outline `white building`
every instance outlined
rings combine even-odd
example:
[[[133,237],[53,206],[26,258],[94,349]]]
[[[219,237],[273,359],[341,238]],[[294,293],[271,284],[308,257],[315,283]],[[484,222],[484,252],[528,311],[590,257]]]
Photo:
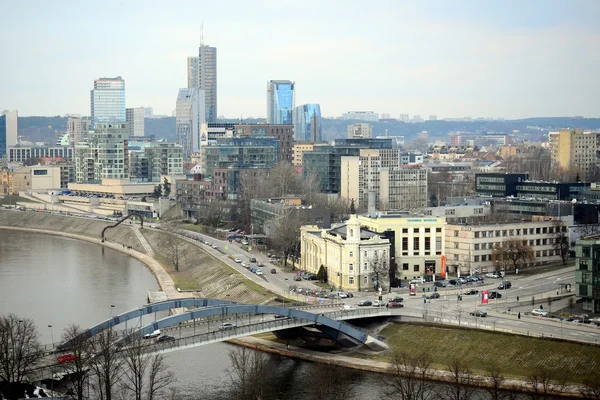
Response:
[[[206,122],[205,94],[204,90],[196,88],[184,88],[179,90],[176,106],[176,132],[178,143],[184,148],[184,157],[189,158],[192,152],[199,149],[199,141],[201,125]]]
[[[342,120],[355,120],[373,122],[379,122],[379,114],[371,111],[350,111],[342,114]]]
[[[0,158],[8,153],[9,146],[13,146],[17,144],[18,136],[18,110],[12,111],[4,110],[0,115]]]
[[[348,125],[347,130],[349,140],[350,139],[365,139],[373,137],[372,130],[372,125],[367,123],[357,123],[350,125]]]
[[[67,132],[69,140],[69,145],[74,146],[78,144],[87,140],[88,134],[90,127],[90,119],[73,116],[69,116],[67,123]]]
[[[126,108],[126,121],[130,127],[130,131],[128,135],[138,137],[144,136],[144,125],[145,111],[144,107],[139,107],[135,108]]]

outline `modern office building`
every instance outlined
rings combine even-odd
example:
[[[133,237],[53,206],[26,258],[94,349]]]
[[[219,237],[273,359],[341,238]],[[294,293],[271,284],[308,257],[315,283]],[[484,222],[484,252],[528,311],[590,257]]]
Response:
[[[67,122],[67,132],[70,146],[74,146],[82,142],[87,140],[89,130],[91,121],[87,118],[78,117],[70,116]]]
[[[357,123],[350,125],[348,125],[347,130],[349,140],[350,139],[367,139],[373,137],[372,129],[372,125],[367,123]]]
[[[176,134],[178,142],[184,149],[184,156],[187,160],[191,156],[192,152],[198,150],[200,145],[201,129],[201,125],[206,122],[204,101],[205,102],[204,90],[196,88],[184,88],[179,90],[176,106]]]
[[[200,44],[197,57],[188,57],[187,62],[187,74],[188,88],[191,89],[195,88],[203,90],[205,98],[201,101],[205,108],[204,112],[205,118],[205,122],[216,123],[217,121],[217,48],[206,45],[203,39],[203,32],[201,32]]]
[[[98,122],[93,131],[90,132],[88,141],[75,146],[74,158],[75,162],[75,177],[77,183],[98,183],[105,179],[129,179],[129,158],[128,149],[129,127],[127,123],[110,123]]]
[[[0,159],[4,157],[8,152],[9,146],[13,146],[17,144],[18,134],[18,110],[12,111],[5,110],[1,113],[0,118]]]
[[[91,124],[93,128],[99,122],[126,122],[126,106],[125,83],[121,76],[114,78],[99,78],[94,81],[94,89],[91,90]]]
[[[199,80],[199,75],[198,71],[199,63],[199,57],[195,56],[188,56],[187,61],[187,88],[199,88],[200,85]]]
[[[585,188],[591,187],[589,183],[575,182],[559,182],[555,181],[551,182],[537,181],[524,181],[517,184],[516,189],[516,196],[522,198],[528,198],[548,200],[565,200],[578,199],[579,193],[585,191]]]
[[[280,218],[289,214],[293,214],[305,224],[317,226],[320,228],[331,228],[331,214],[329,210],[325,208],[319,208],[304,204],[301,198],[295,195],[288,195],[283,197],[264,199],[252,199],[250,203],[253,231],[256,233],[262,232],[268,237],[273,237],[276,233],[276,222]]]
[[[139,107],[135,108],[126,108],[126,122],[129,124],[130,130],[129,136],[144,137],[144,122],[145,114],[144,107]]]
[[[320,191],[327,193],[339,193],[341,189],[341,156],[359,156],[361,149],[392,149],[392,141],[388,139],[337,139],[330,145],[315,145],[312,151],[304,151],[302,157],[302,173],[306,177],[313,173],[317,175],[321,184]]]
[[[594,235],[577,240],[576,245],[576,274],[575,278],[576,292],[577,296],[582,299],[582,307],[584,311],[595,313],[600,313],[600,235]]]
[[[552,164],[564,170],[570,170],[578,172],[582,180],[587,180],[589,174],[595,167],[598,163],[597,156],[597,132],[586,132],[577,129],[569,130],[568,129],[557,132],[549,132],[549,140]]]
[[[282,124],[289,125],[293,124],[293,114],[295,103],[295,99],[294,82],[287,80],[272,80],[267,82],[267,123],[272,124]]]
[[[478,196],[495,197],[517,196],[517,186],[528,179],[528,174],[491,173],[482,173],[478,174],[475,174],[475,192]]]
[[[158,143],[150,143],[141,151],[130,152],[129,158],[131,179],[140,182],[161,182],[161,176],[184,176],[183,163],[183,148],[179,145],[174,143],[160,142]]]
[[[260,168],[272,168],[278,163],[279,145],[279,140],[267,137],[262,138],[246,137],[240,138],[223,138],[217,139],[215,145],[205,146],[201,148],[202,173],[207,176],[213,176],[213,170],[217,169],[232,168],[247,168],[251,167]]]
[[[394,149],[360,149],[358,156],[341,156],[341,184],[340,197],[355,201],[356,207],[362,207],[366,209],[370,193],[375,195],[375,207],[379,210],[416,210],[426,207],[428,199],[427,190],[427,169],[421,165],[401,165],[402,150]]]
[[[49,158],[53,159],[62,158],[67,161],[71,161],[73,156],[73,147],[69,146],[30,146],[16,145],[14,146],[10,146],[8,150],[7,158],[9,162],[23,163],[31,159],[40,159]]]
[[[293,120],[294,124],[294,139],[298,142],[318,142],[322,140],[322,135],[321,112],[319,104],[306,104],[296,107],[294,110]]]
[[[294,134],[295,130],[293,125],[258,124],[236,124],[234,128],[234,135],[237,137],[254,137],[258,138],[263,137],[269,137],[279,139],[279,149],[278,160],[292,163],[292,151],[294,144]]]

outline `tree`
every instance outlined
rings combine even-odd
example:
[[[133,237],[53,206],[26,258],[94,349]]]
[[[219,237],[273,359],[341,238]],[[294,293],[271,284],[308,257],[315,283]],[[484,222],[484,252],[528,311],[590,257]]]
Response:
[[[179,271],[180,261],[182,254],[182,240],[179,236],[178,232],[181,224],[180,221],[172,220],[163,225],[163,229],[167,232],[166,247],[165,251],[166,255],[169,260],[174,265],[175,271]]]
[[[148,388],[146,394],[146,399],[151,400],[157,400],[165,395],[164,392],[170,385],[176,381],[174,374],[168,370],[163,357],[161,354],[154,354],[150,359],[149,367]]]
[[[320,400],[324,399],[333,400],[351,400],[355,398],[355,394],[353,388],[349,371],[345,368],[321,363],[317,363],[313,365],[312,381],[308,388],[308,399]]]
[[[388,261],[383,256],[379,256],[378,251],[374,251],[373,256],[369,259],[368,264],[368,271],[372,271],[370,273],[372,281],[373,281],[374,289],[377,290],[381,287],[383,287],[382,284],[383,279],[389,275],[389,265]],[[391,292],[391,286],[390,289]]]
[[[573,309],[576,302],[575,298],[572,295],[568,300],[568,306],[570,310],[570,314],[572,315],[573,313]]]
[[[327,267],[321,264],[317,274],[317,279],[321,282],[325,283],[328,282],[328,276]]]
[[[565,386],[565,375],[562,371],[545,366],[539,366],[533,370],[528,374],[527,379],[532,395],[530,396],[534,399],[548,399],[553,398],[562,392]]]
[[[85,392],[86,384],[89,384],[90,361],[89,357],[93,350],[91,338],[86,338],[83,334],[84,330],[77,325],[68,325],[65,329],[62,335],[62,339],[63,343],[69,342],[69,347],[68,351],[75,356],[75,360],[62,364],[62,368],[68,373],[68,377],[72,385],[73,392],[78,400],[83,400]]]
[[[159,184],[155,186],[154,187],[153,196],[158,199],[159,198],[162,196],[162,192],[161,185]]]
[[[163,183],[163,190],[164,196],[168,198],[170,196],[171,190],[171,184],[165,176]]]
[[[525,243],[527,242],[517,238],[511,238],[506,240],[500,245],[496,246],[492,253],[492,261],[502,263],[506,265],[512,264],[513,270],[516,270],[518,264],[521,263],[529,262],[535,259],[532,248]]]
[[[393,353],[391,363],[389,370],[390,375],[385,377],[383,381],[384,385],[383,392],[386,397],[395,398],[405,400],[425,400],[434,396],[431,390],[432,387],[427,378],[430,371],[431,360],[429,355],[425,352],[419,354],[413,355],[403,351],[397,351]]]
[[[487,392],[492,400],[502,400],[506,397],[502,387],[506,379],[502,374],[498,364],[492,362],[488,367],[487,371],[488,373],[488,379],[489,385],[487,389]]]
[[[274,247],[283,253],[284,266],[287,266],[287,261],[290,256],[297,256],[300,249],[300,228],[307,220],[295,209],[284,209],[281,213],[275,220],[273,225],[274,229],[273,241]]]
[[[230,398],[238,400],[258,400],[263,398],[270,385],[269,380],[269,376],[271,372],[268,366],[268,359],[265,353],[249,349],[245,347],[239,347],[229,351],[229,356],[231,368],[226,371],[230,379],[229,384]]]
[[[471,398],[473,391],[473,375],[469,368],[459,359],[455,358],[448,364],[447,368],[450,373],[450,384],[441,389],[440,398],[448,400],[467,400]]]
[[[0,316],[0,381],[4,381],[10,384],[15,383],[21,383],[36,366],[41,359],[43,354],[39,341],[39,335],[33,320],[25,318],[21,318],[14,314],[9,314],[5,316]]]
[[[113,342],[118,338],[113,328],[111,328],[101,332],[93,337],[93,353],[96,356],[91,359],[90,366],[96,378],[96,382],[94,388],[97,393],[99,400],[113,400],[113,391],[121,378],[123,363],[122,355],[113,348]]]
[[[557,219],[553,221],[554,231],[554,248],[558,253],[561,257],[563,265],[565,265],[569,257],[569,253],[570,247],[567,229],[564,225],[562,220]]]
[[[583,381],[583,385],[580,390],[582,396],[587,399],[600,400],[600,372],[596,369],[590,371],[589,375],[585,377]]]

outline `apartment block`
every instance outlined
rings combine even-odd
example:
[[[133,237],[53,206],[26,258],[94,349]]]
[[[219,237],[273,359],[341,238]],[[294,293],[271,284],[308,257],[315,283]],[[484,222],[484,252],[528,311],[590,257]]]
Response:
[[[562,130],[558,132],[549,132],[549,141],[552,161],[553,165],[564,170],[570,170],[578,172],[583,180],[587,180],[588,176],[593,170],[598,163],[597,158],[597,139],[598,133],[594,132],[584,132],[583,130],[574,129],[570,130]]]

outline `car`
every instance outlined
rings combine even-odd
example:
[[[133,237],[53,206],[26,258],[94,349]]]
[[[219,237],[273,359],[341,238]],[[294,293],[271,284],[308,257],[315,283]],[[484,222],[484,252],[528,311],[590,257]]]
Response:
[[[447,284],[445,282],[441,282],[438,281],[434,282],[434,286],[437,287],[447,287]]]
[[[263,275],[263,273],[262,269],[258,268],[257,268],[255,272],[256,275]]]
[[[467,290],[462,294],[469,295],[475,295],[479,293],[479,291],[475,289],[469,289],[471,290]]]
[[[294,281],[301,281],[302,279],[300,275],[296,275],[294,278]]]
[[[375,307],[381,307],[385,306],[385,303],[384,302],[379,300],[375,300],[374,302],[373,300],[372,306]]]
[[[533,309],[531,312],[532,315],[536,316],[547,317],[548,315],[549,314],[545,311],[541,309]]]
[[[255,273],[258,268],[257,267],[253,267],[253,268],[249,270],[253,273]]]
[[[276,274],[277,272],[275,268],[272,268],[270,271],[271,274]]]
[[[62,364],[63,363],[71,362],[76,360],[77,358],[77,356],[73,354],[69,353],[67,354],[63,354],[58,356],[57,358],[57,362]]]
[[[344,292],[339,292],[337,295],[338,298],[343,299],[348,298],[348,295]]]
[[[455,279],[452,279],[448,281],[448,285],[452,286],[456,286],[460,285],[460,281],[459,281]]]
[[[498,284],[497,288],[500,290],[505,289],[509,289],[512,285],[510,281],[505,281]]]
[[[233,329],[237,326],[232,323],[221,323],[219,327],[219,330],[228,330]]]
[[[243,267],[247,267],[247,263],[243,262],[242,262],[239,264]]]
[[[480,317],[487,317],[487,312],[483,310],[476,310],[476,311],[469,312],[471,316]]]
[[[348,305],[343,305],[340,309],[343,311],[354,310],[355,308],[355,307]]]
[[[391,302],[391,301],[387,303],[386,307],[389,308],[401,308],[405,306],[402,303],[398,302]]]
[[[155,338],[161,335],[161,333],[160,329],[158,329],[150,333],[143,336],[144,339],[148,339]]]
[[[457,277],[457,281],[461,284],[463,284],[467,283],[467,280],[465,278],[459,277],[458,279]]]
[[[490,272],[492,273],[487,273],[485,276],[489,278],[496,278],[494,279],[500,278],[500,274],[495,272]]]
[[[242,263],[242,260],[239,258],[237,257],[233,260],[237,263]]]
[[[156,341],[156,343],[167,342],[174,341],[176,340],[175,337],[167,335],[163,335],[165,336],[160,336]]]
[[[280,314],[274,314],[274,318],[277,319],[284,319],[288,318],[288,316]]]
[[[313,281],[317,280],[317,276],[313,274],[311,274],[307,276],[306,280]]]
[[[397,296],[395,297],[394,297],[388,300],[390,302],[396,303],[400,303],[403,302],[403,298],[398,296]]]
[[[422,277],[418,277],[411,280],[410,283],[415,284],[420,284],[425,283],[425,279]]]
[[[218,246],[214,244],[211,246],[213,249],[217,249],[218,247]]]
[[[490,299],[498,299],[502,297],[501,293],[494,291],[490,291],[488,297]]]
[[[369,300],[361,300],[358,304],[357,302],[357,306],[372,306],[373,304],[373,302]]]
[[[255,257],[251,257],[250,260],[250,262],[254,263],[258,262],[257,261]]]
[[[431,294],[426,296],[426,299],[436,299],[440,298],[440,294],[437,292],[433,292],[435,293],[431,293]]]
[[[248,245],[249,244],[247,240],[246,242],[245,240],[240,243],[243,245]]]

